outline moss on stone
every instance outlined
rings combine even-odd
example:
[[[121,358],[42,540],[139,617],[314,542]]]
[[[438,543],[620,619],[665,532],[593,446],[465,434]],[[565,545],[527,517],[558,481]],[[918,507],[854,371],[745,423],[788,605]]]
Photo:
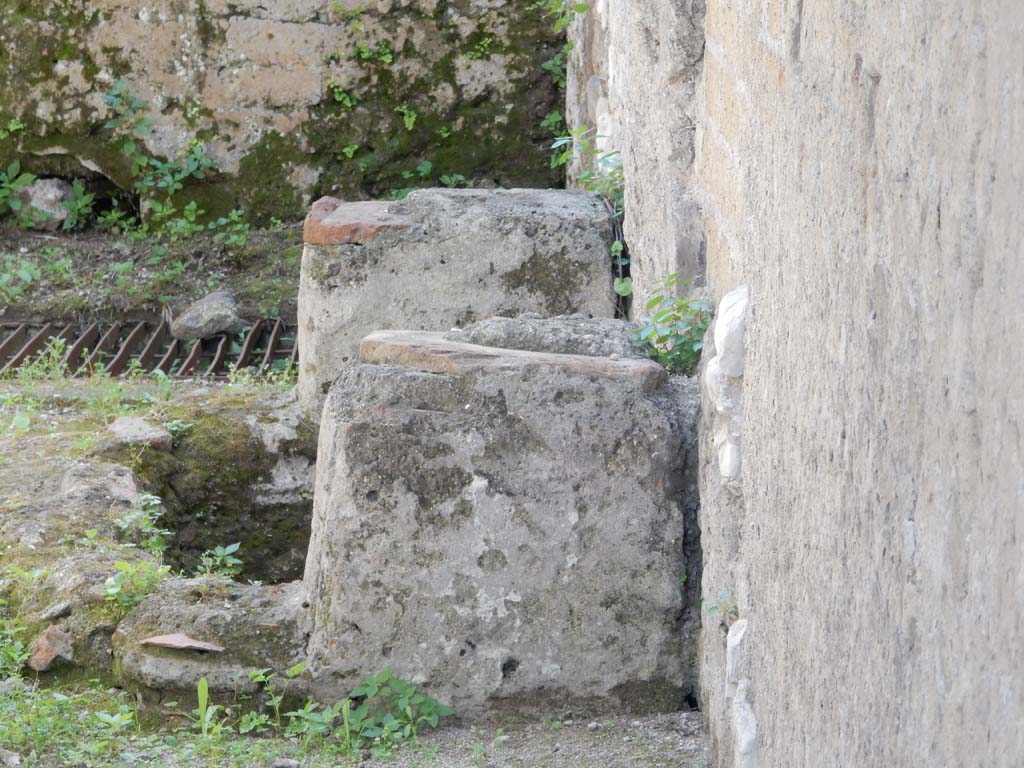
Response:
[[[573,295],[584,287],[587,273],[590,267],[586,263],[568,258],[565,254],[544,254],[537,252],[518,268],[502,276],[503,283],[510,289],[523,289],[535,295],[543,297],[548,313],[552,315],[567,314],[575,311],[572,300]]]

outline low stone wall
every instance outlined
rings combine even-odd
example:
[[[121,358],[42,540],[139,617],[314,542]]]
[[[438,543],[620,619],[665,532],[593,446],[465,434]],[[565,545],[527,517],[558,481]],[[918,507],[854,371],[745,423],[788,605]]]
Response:
[[[299,392],[301,404],[314,419],[332,382],[345,366],[355,361],[361,338],[376,330],[392,328],[441,332],[495,315],[514,316],[532,311],[547,316],[577,312],[593,317],[614,317],[615,304],[611,286],[611,221],[607,209],[595,194],[557,190],[438,190],[418,190],[399,203],[374,202],[346,203],[327,198],[314,205],[307,220],[299,300]]]
[[[198,139],[222,174],[188,192],[208,211],[219,213],[238,205],[257,219],[300,217],[312,193],[333,189],[355,198],[408,186],[402,175],[430,160],[430,178],[458,174],[514,186],[550,186],[558,177],[547,165],[549,133],[539,125],[546,113],[558,108],[559,91],[542,65],[560,46],[549,20],[514,3],[471,0],[467,3],[298,0],[270,3],[249,0],[158,0],[142,4],[120,0],[57,1],[5,3],[0,12],[0,77],[0,164],[18,159],[32,171],[82,177],[96,173],[130,189],[129,162],[113,145],[113,133],[104,125],[115,112],[103,97],[123,80],[129,94],[150,104],[145,114],[153,123],[140,143],[149,154],[170,159]],[[9,120],[19,119],[25,126],[7,136]]]

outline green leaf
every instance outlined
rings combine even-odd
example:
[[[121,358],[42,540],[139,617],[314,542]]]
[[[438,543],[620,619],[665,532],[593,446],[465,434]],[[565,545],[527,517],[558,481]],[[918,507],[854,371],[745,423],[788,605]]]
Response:
[[[621,297],[626,297],[632,294],[633,290],[633,282],[632,278],[627,277],[625,278],[615,278],[613,286],[614,292]]]

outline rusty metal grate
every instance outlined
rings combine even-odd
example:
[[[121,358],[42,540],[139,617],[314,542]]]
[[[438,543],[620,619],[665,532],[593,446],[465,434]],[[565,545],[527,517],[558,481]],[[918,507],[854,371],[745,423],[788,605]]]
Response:
[[[48,346],[52,338],[64,341],[64,363],[74,376],[84,376],[102,365],[113,376],[126,374],[133,359],[146,372],[159,370],[171,377],[186,378],[227,375],[230,367],[255,368],[262,374],[287,362],[297,363],[296,330],[279,320],[259,320],[236,336],[219,335],[203,340],[186,342],[173,338],[166,322],[113,323],[109,325],[94,323],[83,329],[57,323],[0,323],[0,375],[9,373],[31,360]]]

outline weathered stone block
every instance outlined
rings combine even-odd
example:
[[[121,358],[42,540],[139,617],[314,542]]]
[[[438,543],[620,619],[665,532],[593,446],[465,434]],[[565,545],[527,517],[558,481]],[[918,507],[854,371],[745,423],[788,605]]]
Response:
[[[300,400],[308,413],[318,414],[325,393],[342,368],[356,357],[359,340],[380,328],[443,331],[494,315],[514,316],[528,311],[548,316],[575,312],[595,317],[613,317],[615,306],[610,267],[611,221],[606,207],[596,195],[560,190],[420,190],[399,203],[340,203],[324,200],[314,205],[307,221],[299,300]]]
[[[256,694],[260,687],[248,677],[251,670],[270,668],[278,673],[302,660],[304,647],[303,629],[307,612],[303,606],[303,594],[298,582],[269,586],[238,584],[222,577],[192,579],[172,579],[165,582],[122,621],[113,637],[114,667],[119,679],[152,699],[171,693],[181,697],[193,694],[199,677],[207,677],[211,690],[239,694]],[[181,635],[191,643],[168,643],[165,635]],[[289,687],[295,692],[304,684],[293,680]]]
[[[314,616],[308,651],[319,698],[343,695],[365,675],[389,666],[465,714],[529,706],[533,713],[569,704],[580,708],[675,709],[681,702],[689,665],[684,625],[689,603],[679,582],[687,567],[684,507],[691,493],[684,476],[695,433],[697,386],[688,379],[670,378],[652,361],[513,351],[445,341],[441,334],[377,333],[364,342],[361,362],[345,368],[332,389],[323,413],[312,541],[304,583]]]

